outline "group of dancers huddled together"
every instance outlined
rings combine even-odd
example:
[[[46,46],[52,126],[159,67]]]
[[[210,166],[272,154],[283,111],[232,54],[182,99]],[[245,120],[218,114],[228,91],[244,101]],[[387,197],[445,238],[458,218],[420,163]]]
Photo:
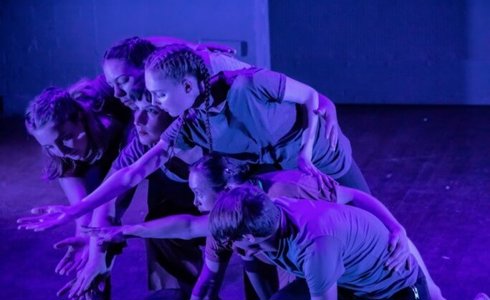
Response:
[[[245,299],[444,299],[439,288],[433,281],[419,253],[408,237],[405,229],[379,200],[372,196],[363,175],[352,157],[350,142],[339,127],[335,106],[331,100],[311,87],[280,73],[250,65],[235,58],[233,49],[223,45],[197,44],[170,37],[139,38],[131,37],[118,42],[105,52],[102,64],[103,74],[93,79],[84,79],[66,88],[48,87],[29,103],[24,117],[27,130],[41,146],[46,156],[45,178],[58,180],[71,205],[51,205],[33,208],[32,215],[18,219],[20,229],[41,231],[75,221],[76,233],[54,245],[68,250],[55,269],[58,274],[75,276],[59,290],[58,296],[73,299],[110,299],[110,274],[117,256],[123,254],[129,238],[145,238],[149,288],[173,299],[218,299],[228,263],[234,251],[243,261],[243,282]],[[121,224],[121,218],[130,205],[136,186],[148,178],[147,214],[143,224]]]

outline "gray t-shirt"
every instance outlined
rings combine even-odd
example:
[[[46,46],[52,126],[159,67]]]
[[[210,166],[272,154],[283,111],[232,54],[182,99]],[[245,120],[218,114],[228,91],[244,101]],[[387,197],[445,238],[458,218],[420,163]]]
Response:
[[[309,199],[320,200],[337,203],[337,193],[336,189],[339,184],[329,176],[325,181],[322,187],[319,187],[317,178],[306,174],[297,170],[285,170],[283,171],[278,171],[261,174],[257,176],[252,180],[256,185],[261,187],[271,198],[282,197],[288,197],[298,199]],[[208,236],[206,240],[205,257],[211,261],[220,262],[227,262],[230,258],[233,251],[231,247],[223,245],[216,241],[212,236]]]
[[[276,198],[275,203],[282,211],[278,244],[278,251],[262,253],[277,265],[295,275],[306,279],[311,295],[315,296],[324,294],[335,282],[339,286],[352,290],[357,297],[370,299],[387,298],[399,290],[415,283],[417,278],[418,270],[414,257],[410,256],[414,267],[409,270],[403,269],[398,272],[387,270],[384,265],[389,256],[388,245],[389,232],[381,222],[371,214],[358,208],[321,201],[302,200],[287,198]]]
[[[273,165],[283,169],[296,169],[298,155],[301,145],[301,138],[307,124],[307,116],[304,106],[283,100],[284,96],[286,76],[280,73],[256,68],[251,68],[236,71],[222,72],[212,78],[212,89],[213,103],[209,113],[209,118],[213,147],[215,152],[251,163]],[[312,161],[322,172],[335,178],[339,178],[347,172],[352,162],[350,142],[340,131],[339,144],[334,150],[330,145],[326,131],[324,120],[320,118],[316,135],[316,140],[313,148]],[[196,145],[209,150],[209,139],[206,130],[206,112],[203,105],[194,109],[190,109],[185,120],[183,116],[179,117],[162,135],[162,139],[169,144],[181,149],[188,149]]]

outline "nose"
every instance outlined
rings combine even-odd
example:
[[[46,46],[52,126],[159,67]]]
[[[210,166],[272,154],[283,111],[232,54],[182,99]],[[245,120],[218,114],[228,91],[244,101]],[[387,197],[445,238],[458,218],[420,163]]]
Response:
[[[136,125],[145,125],[147,122],[148,118],[147,114],[143,111],[137,111],[135,112],[134,123]]]
[[[118,86],[119,85],[114,85],[114,95],[116,98],[120,98],[126,96],[127,93]]]
[[[194,201],[193,202],[194,206],[199,207],[200,206],[200,202],[198,201],[197,197],[194,197]]]
[[[156,99],[158,98],[153,96],[152,95],[151,100],[152,105],[156,106],[162,110],[164,110],[163,106],[162,108],[162,103]]]

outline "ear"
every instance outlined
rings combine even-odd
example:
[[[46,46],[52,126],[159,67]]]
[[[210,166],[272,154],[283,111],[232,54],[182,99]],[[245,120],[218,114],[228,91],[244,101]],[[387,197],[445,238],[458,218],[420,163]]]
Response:
[[[193,87],[191,82],[186,78],[185,77],[182,81],[182,84],[184,88],[184,91],[188,94],[192,92]]]
[[[250,234],[244,234],[243,236],[242,234],[242,239],[246,240],[251,243],[255,243],[256,240],[254,236]]]

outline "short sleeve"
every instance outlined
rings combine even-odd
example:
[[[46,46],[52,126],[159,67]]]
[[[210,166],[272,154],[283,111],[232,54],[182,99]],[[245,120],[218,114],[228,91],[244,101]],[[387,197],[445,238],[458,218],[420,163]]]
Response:
[[[245,90],[255,97],[253,98],[265,100],[271,102],[282,102],[284,98],[286,77],[284,74],[263,69],[252,69],[248,72],[242,72],[242,75],[237,78],[233,84],[232,89],[238,92],[241,90]]]
[[[334,237],[326,236],[315,239],[314,242],[306,249],[304,256],[303,270],[310,292],[311,296],[318,296],[322,295],[341,277],[345,270],[342,258],[342,247],[340,241]]]
[[[232,248],[231,247],[227,247],[221,244],[211,236],[206,237],[205,254],[205,258],[215,262],[226,262],[230,259],[233,252]]]
[[[112,170],[118,170],[128,166],[132,164],[138,160],[142,156],[152,147],[144,145],[140,142],[137,136],[133,136],[129,143],[122,150],[119,154],[112,166]]]

